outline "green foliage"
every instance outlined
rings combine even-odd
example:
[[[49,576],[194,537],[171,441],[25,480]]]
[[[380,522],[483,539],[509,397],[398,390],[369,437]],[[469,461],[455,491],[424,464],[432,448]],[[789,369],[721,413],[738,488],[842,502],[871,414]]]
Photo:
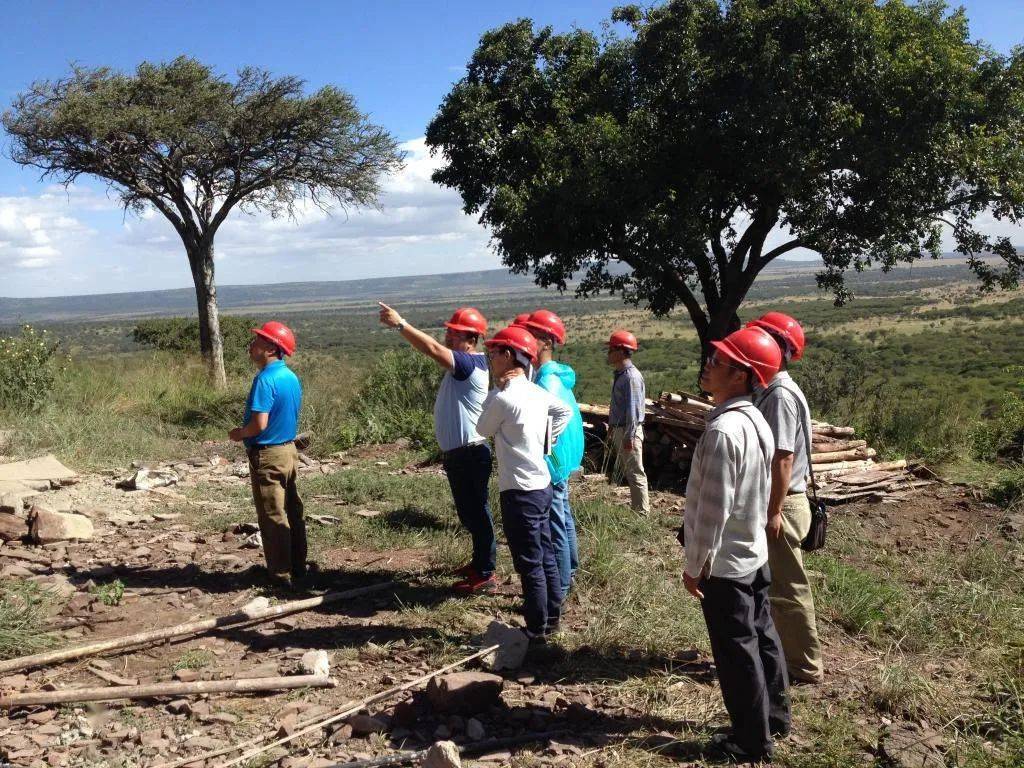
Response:
[[[19,335],[0,338],[0,407],[37,410],[51,394],[61,363],[57,354],[59,345],[46,330],[39,332],[29,325],[23,325]]]
[[[981,236],[973,222],[987,208],[999,219],[1016,220],[1024,211],[1024,110],[1021,106],[1024,49],[1002,58],[972,40],[965,15],[938,3],[781,0],[676,0],[641,11],[635,6],[612,13],[630,31],[622,37],[577,30],[559,35],[524,18],[485,33],[466,68],[427,129],[427,144],[445,159],[433,180],[460,191],[465,209],[489,228],[504,262],[516,272],[532,271],[539,284],[565,288],[570,277],[579,277],[578,293],[616,292],[661,314],[685,305],[703,342],[736,327],[736,311],[759,273],[773,259],[796,248],[815,250],[826,262],[819,280],[841,303],[851,296],[843,275],[877,263],[886,269],[940,252],[939,216],[955,221],[954,235],[963,253],[995,252],[1004,259],[1002,270],[977,260],[970,264],[985,285],[1017,283],[1023,261],[1008,239]],[[768,234],[782,222],[793,237],[772,249],[767,243]]]
[[[115,606],[119,605],[124,594],[125,586],[120,579],[116,579],[106,584],[99,585],[93,590],[103,604],[107,606]]]
[[[10,659],[52,646],[55,638],[43,629],[51,598],[46,591],[33,582],[16,579],[5,579],[0,582],[0,659]]]
[[[348,420],[341,428],[341,443],[345,448],[358,444],[373,444],[389,442],[405,437],[417,446],[434,446],[433,406],[442,373],[438,365],[428,358],[409,349],[385,351],[373,365],[351,404]]]
[[[137,323],[131,332],[132,340],[139,345],[164,350],[188,353],[198,353],[200,349],[199,323],[196,318],[173,317],[146,319]],[[258,322],[250,318],[223,314],[220,318],[220,325],[226,358],[240,358],[246,361],[248,344],[252,337],[251,328],[259,326]]]
[[[995,461],[1000,460],[1024,462],[1024,366],[1012,366],[1007,370],[1017,377],[1018,385],[1016,391],[1006,392],[993,414],[976,428],[973,434],[975,458],[986,461]]]
[[[182,653],[172,666],[172,670],[193,669],[200,669],[212,664],[215,658],[211,652],[204,649],[193,649]]]

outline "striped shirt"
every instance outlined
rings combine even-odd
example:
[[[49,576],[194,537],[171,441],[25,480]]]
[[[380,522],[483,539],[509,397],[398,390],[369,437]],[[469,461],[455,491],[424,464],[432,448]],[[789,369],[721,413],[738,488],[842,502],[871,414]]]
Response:
[[[645,386],[643,376],[630,360],[625,360],[625,366],[621,371],[615,370],[614,375],[608,421],[610,427],[625,427],[625,436],[631,438],[635,435],[637,426],[643,423],[645,410]]]
[[[686,574],[698,579],[707,564],[711,576],[726,578],[743,578],[764,565],[768,558],[766,533],[767,513],[770,491],[770,462],[774,452],[774,443],[770,428],[748,396],[733,398],[709,412],[705,432],[696,445],[686,491],[684,519]]]

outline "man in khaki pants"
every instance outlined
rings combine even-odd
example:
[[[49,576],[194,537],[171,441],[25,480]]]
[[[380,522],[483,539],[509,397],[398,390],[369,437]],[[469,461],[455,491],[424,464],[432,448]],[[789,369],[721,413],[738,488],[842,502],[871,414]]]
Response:
[[[806,343],[803,330],[794,318],[779,312],[770,312],[747,325],[766,330],[778,344],[782,352],[781,369],[767,385],[757,391],[755,403],[772,429],[776,446],[771,468],[772,482],[767,523],[769,564],[772,578],[770,592],[773,618],[785,652],[790,679],[807,683],[819,683],[823,678],[823,664],[816,623],[812,589],[802,561],[801,543],[808,533],[811,522],[811,509],[806,493],[810,457],[808,453],[811,415],[805,396],[786,370],[788,361],[801,358]]]
[[[645,387],[643,377],[632,361],[632,355],[638,348],[637,338],[627,330],[617,330],[612,333],[608,342],[608,364],[614,368],[614,375],[608,421],[611,432],[610,440],[614,458],[612,479],[617,481],[624,476],[630,488],[632,510],[647,516],[650,512],[648,484],[643,464],[643,423],[645,411]]]
[[[259,370],[254,380],[247,400],[242,427],[231,430],[228,436],[234,441],[244,441],[249,459],[252,489],[270,582],[274,586],[289,588],[306,575],[307,542],[302,503],[297,490],[297,450],[294,444],[302,395],[301,385],[296,375],[285,363],[284,357],[295,353],[294,333],[281,323],[269,322],[258,329],[253,329],[254,337],[249,347],[250,358]]]

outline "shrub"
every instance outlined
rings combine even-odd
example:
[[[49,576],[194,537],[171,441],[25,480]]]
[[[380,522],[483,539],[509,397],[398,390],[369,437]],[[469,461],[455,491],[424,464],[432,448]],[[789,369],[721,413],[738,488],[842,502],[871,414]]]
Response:
[[[967,447],[969,428],[968,417],[964,412],[964,404],[957,400],[947,401],[909,396],[898,387],[882,384],[868,392],[863,399],[861,412],[853,417],[854,422],[865,439],[883,455],[911,456],[939,462],[956,458],[962,455]]]
[[[57,353],[59,345],[46,331],[38,332],[30,325],[24,325],[19,335],[0,339],[0,406],[4,407],[36,410],[46,401],[53,389],[56,374],[59,368]]]
[[[131,334],[133,341],[140,345],[165,350],[196,354],[200,353],[199,327],[197,318],[178,317],[174,318],[157,318],[140,321],[133,329]],[[252,337],[251,329],[260,324],[250,318],[227,315],[221,315],[220,322],[226,366],[236,369],[245,367],[248,361],[247,352],[248,343]]]
[[[376,444],[388,442],[404,437],[421,446],[434,445],[433,405],[442,372],[436,363],[420,354],[408,349],[385,352],[373,366],[352,402],[347,419],[341,430],[340,441],[343,448],[358,444]]]
[[[1006,392],[991,418],[978,424],[972,434],[973,446],[975,457],[984,461],[1008,460],[1015,461],[1024,461],[1024,366],[1012,366],[1006,370],[1018,378],[1018,391]]]
[[[857,400],[866,382],[868,370],[865,352],[858,346],[851,345],[838,350],[824,348],[815,351],[814,355],[802,361],[794,368],[793,375],[797,378],[814,414],[843,421],[848,418],[850,403]]]

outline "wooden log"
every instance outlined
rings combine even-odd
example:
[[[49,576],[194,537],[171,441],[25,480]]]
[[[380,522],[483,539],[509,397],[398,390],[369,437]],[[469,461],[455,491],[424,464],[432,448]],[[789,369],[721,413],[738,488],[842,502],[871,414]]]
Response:
[[[812,425],[812,434],[816,434],[831,437],[852,437],[855,433],[854,427],[847,427],[828,425]]]
[[[259,692],[314,687],[333,687],[337,684],[330,677],[311,675],[296,676],[186,682],[171,682],[132,686],[112,686],[26,693],[0,696],[0,710],[36,705],[48,705],[79,702],[92,702],[125,699],[140,699],[228,692],[237,693]]]
[[[847,451],[859,448],[867,448],[867,440],[842,440],[834,439],[827,442],[812,442],[812,454],[817,458],[817,454],[838,451]]]
[[[343,706],[333,714],[323,719],[305,721],[298,724],[298,729],[291,734],[245,752],[237,757],[220,764],[216,768],[225,768],[246,761],[269,750],[311,733],[319,731],[326,726],[350,716],[373,704],[386,700],[415,687],[451,670],[497,650],[500,646],[496,644],[487,647],[457,661],[415,679]],[[270,736],[265,736],[238,743],[223,749],[166,764],[159,765],[154,768],[172,768],[234,752],[265,741]]]
[[[4,674],[29,668],[44,666],[131,647],[150,645],[171,639],[202,634],[218,629],[239,624],[258,623],[332,603],[381,591],[395,586],[395,582],[390,581],[373,585],[280,604],[256,611],[240,611],[228,615],[170,626],[64,649],[40,653],[0,662],[0,673]]]
[[[849,461],[872,458],[877,454],[873,448],[856,448],[852,450],[841,450],[817,453],[812,453],[812,461],[815,465],[824,464],[840,461]]]
[[[869,460],[856,461],[848,460],[846,461],[839,461],[827,463],[812,463],[812,469],[816,474],[820,474],[842,470],[864,469],[873,466],[873,463]]]

